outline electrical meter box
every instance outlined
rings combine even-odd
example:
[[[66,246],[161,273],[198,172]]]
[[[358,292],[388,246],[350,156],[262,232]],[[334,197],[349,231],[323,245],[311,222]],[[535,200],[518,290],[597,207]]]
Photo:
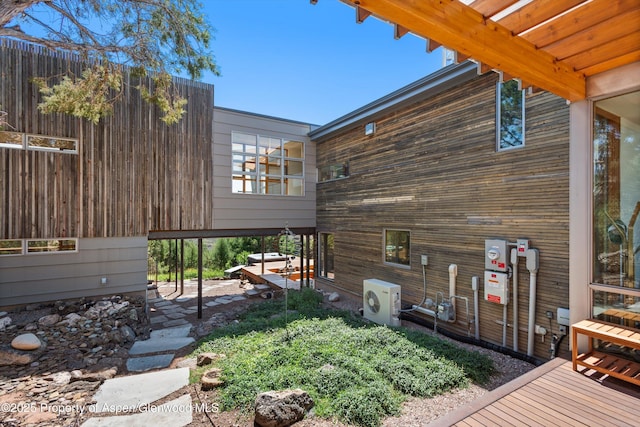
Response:
[[[485,271],[484,282],[484,296],[486,301],[504,305],[508,304],[508,274],[494,271]]]
[[[508,272],[508,261],[509,257],[508,244],[507,240],[488,239],[485,242],[485,269],[490,270],[504,272]]]

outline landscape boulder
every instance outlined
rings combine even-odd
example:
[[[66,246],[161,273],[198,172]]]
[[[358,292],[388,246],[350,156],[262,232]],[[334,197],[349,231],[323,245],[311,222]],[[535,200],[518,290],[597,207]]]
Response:
[[[48,327],[52,326],[59,322],[61,318],[58,314],[51,314],[42,317],[38,320],[38,324],[41,326]]]
[[[287,427],[303,419],[309,409],[313,408],[314,402],[308,393],[300,389],[293,390],[271,391],[259,394],[256,399],[255,404],[255,417],[254,422],[256,426],[263,427]]]
[[[7,327],[12,323],[12,320],[9,316],[0,318],[0,331],[4,330]]]
[[[197,366],[203,366],[208,365],[219,359],[221,359],[227,357],[223,354],[214,353],[210,352],[206,352],[197,355],[197,363],[196,361]]]
[[[222,373],[222,370],[218,368],[212,368],[203,373],[201,380],[201,389],[206,391],[207,390],[211,390],[224,384],[220,378]]]
[[[11,347],[18,350],[35,350],[41,347],[42,344],[38,337],[32,333],[27,333],[16,336],[11,343]]]
[[[335,292],[334,292],[330,294],[329,293],[328,300],[330,302],[336,302],[340,300],[340,296],[339,293]]]

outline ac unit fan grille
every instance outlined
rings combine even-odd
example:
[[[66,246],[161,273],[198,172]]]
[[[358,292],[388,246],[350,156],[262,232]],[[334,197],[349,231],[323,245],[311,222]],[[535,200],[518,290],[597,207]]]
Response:
[[[366,299],[369,309],[374,313],[378,313],[380,309],[380,302],[378,297],[374,291],[370,290],[369,289],[366,293]]]

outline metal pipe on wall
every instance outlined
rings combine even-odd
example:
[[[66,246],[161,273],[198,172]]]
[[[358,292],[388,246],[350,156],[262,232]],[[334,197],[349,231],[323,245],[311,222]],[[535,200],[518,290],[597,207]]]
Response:
[[[518,296],[518,257],[517,248],[512,248],[510,253],[511,259],[511,263],[513,267],[513,310],[513,350],[518,353],[519,327],[519,322],[518,318],[519,314],[518,307],[519,303]]]
[[[474,299],[474,312],[475,320],[474,318],[475,334],[475,339],[478,340],[480,339],[479,324],[479,280],[480,280],[478,276],[472,276],[472,287]]]
[[[450,264],[448,269],[449,275],[449,291],[450,303],[455,310],[455,299],[451,298],[456,294],[456,279],[458,272],[458,266],[455,264]]]
[[[529,356],[533,356],[534,349],[535,327],[535,310],[536,300],[537,274],[539,266],[538,255],[538,249],[528,249],[526,252],[526,266],[530,273],[530,282],[529,305],[528,343],[527,354]]]

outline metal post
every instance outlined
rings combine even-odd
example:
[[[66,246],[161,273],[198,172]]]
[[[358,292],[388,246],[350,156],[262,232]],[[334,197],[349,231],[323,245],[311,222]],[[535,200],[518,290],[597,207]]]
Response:
[[[203,298],[202,293],[203,268],[203,245],[202,238],[199,238],[198,241],[198,311],[197,318],[200,319],[202,318],[202,302]]]
[[[311,277],[310,271],[311,273],[310,266],[311,252],[310,245],[311,235],[309,234],[307,235],[306,236],[306,263],[307,265],[306,284],[308,288],[310,285],[310,275]]]
[[[305,253],[304,246],[301,241],[300,247],[300,251],[299,256],[300,254],[300,268],[299,266],[300,272],[300,277],[299,282],[300,280],[300,286],[302,287],[304,280],[304,257]],[[304,235],[301,235],[300,238],[304,240]]]
[[[181,239],[180,264],[181,276],[180,283],[180,287],[181,289],[180,294],[183,295],[184,293],[184,239]]]
[[[261,236],[261,263],[262,261],[261,268],[261,275],[264,275],[265,273],[265,261],[264,257],[265,253],[265,237],[263,236]]]
[[[178,239],[175,239],[175,263],[174,267],[175,271],[175,285],[174,292],[177,292],[178,288]]]

